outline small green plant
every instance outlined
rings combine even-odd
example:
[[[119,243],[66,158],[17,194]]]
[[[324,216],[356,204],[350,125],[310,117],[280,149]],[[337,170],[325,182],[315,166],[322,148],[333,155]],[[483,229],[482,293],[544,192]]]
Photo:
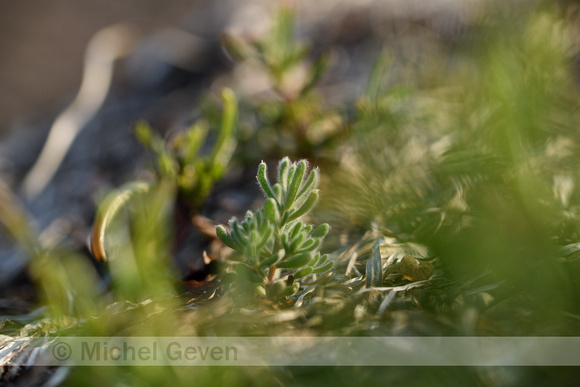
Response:
[[[221,96],[224,107],[221,117],[221,127],[210,154],[205,156],[200,155],[201,149],[208,136],[209,126],[207,120],[201,120],[197,122],[188,130],[175,136],[171,141],[167,141],[155,134],[146,122],[139,122],[135,129],[136,138],[150,151],[157,157],[156,175],[160,178],[165,178],[175,181],[179,193],[190,206],[199,207],[210,192],[216,182],[223,177],[236,146],[235,130],[238,113],[237,101],[233,92],[229,89],[223,89]]]
[[[329,224],[322,224],[317,227],[303,223],[302,218],[313,209],[319,198],[318,188],[319,172],[316,168],[307,173],[308,165],[306,159],[293,164],[287,157],[280,161],[278,168],[278,183],[271,185],[267,176],[267,166],[263,161],[259,166],[257,176],[258,183],[267,199],[262,208],[254,213],[249,211],[241,222],[235,217],[230,220],[230,233],[220,224],[216,230],[218,238],[231,248],[241,253],[244,257],[234,266],[234,270],[243,285],[263,296],[274,299],[292,295],[298,291],[300,285],[294,280],[310,275],[324,272],[332,268],[334,262],[328,260],[328,255],[320,255],[319,248],[323,239],[330,230]],[[279,279],[279,269],[293,270],[293,274],[286,279]]]
[[[223,41],[226,47],[233,57],[240,60],[253,60],[259,63],[267,72],[272,82],[272,86],[279,95],[287,101],[295,99],[312,88],[319,80],[329,66],[329,57],[321,56],[312,64],[308,64],[305,60],[310,52],[310,46],[295,41],[294,24],[294,12],[289,8],[281,8],[270,32],[262,38],[246,41],[230,34],[225,35]],[[307,71],[297,79],[297,73],[303,66]]]
[[[168,202],[174,202],[176,195],[178,204],[185,207],[190,213],[198,210],[216,182],[223,177],[236,146],[235,130],[238,112],[236,97],[231,90],[225,89],[221,95],[224,106],[220,131],[208,155],[201,155],[200,151],[208,135],[209,127],[206,121],[202,120],[193,125],[189,130],[176,136],[169,142],[153,132],[147,124],[139,123],[135,130],[136,136],[141,143],[156,156],[155,181],[135,181],[127,183],[109,194],[103,201],[96,218],[91,238],[91,246],[93,254],[98,260],[107,261],[105,241],[109,228],[119,211],[138,198],[156,191],[163,192]]]
[[[225,35],[223,40],[226,48],[236,60],[252,63],[254,67],[266,73],[269,77],[271,90],[276,97],[270,100],[261,99],[254,102],[254,112],[260,120],[259,129],[256,133],[258,143],[264,153],[277,157],[282,154],[293,154],[304,157],[316,154],[336,138],[344,129],[343,119],[337,111],[325,105],[323,97],[317,92],[316,87],[331,64],[331,56],[327,53],[311,59],[311,48],[306,44],[296,41],[294,13],[291,8],[285,7],[280,10],[270,32],[262,38],[246,40],[231,34]]]

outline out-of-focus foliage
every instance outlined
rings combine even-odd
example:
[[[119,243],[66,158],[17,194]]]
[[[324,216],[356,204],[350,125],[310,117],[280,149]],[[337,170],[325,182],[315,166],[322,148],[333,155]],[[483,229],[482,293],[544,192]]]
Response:
[[[221,124],[218,136],[209,155],[204,156],[200,153],[209,132],[209,125],[207,120],[200,120],[185,132],[177,134],[172,140],[167,142],[159,136],[155,134],[147,124],[143,122],[138,123],[135,129],[136,136],[143,145],[157,157],[156,171],[159,178],[165,178],[175,181],[179,193],[190,206],[199,207],[210,192],[216,182],[224,176],[226,169],[235,149],[237,143],[235,130],[238,118],[238,108],[235,96],[231,90],[226,89],[220,93],[224,107],[221,116]]]
[[[153,132],[147,124],[139,123],[136,128],[136,136],[156,157],[156,171],[157,182],[131,182],[110,193],[102,202],[97,216],[91,238],[93,255],[99,260],[106,260],[107,255],[105,241],[108,237],[108,229],[118,212],[123,209],[132,198],[141,194],[150,192],[152,187],[174,187],[169,189],[174,190],[189,211],[193,212],[198,209],[217,181],[223,177],[236,145],[235,130],[237,119],[237,102],[232,91],[227,89],[222,92],[222,98],[224,106],[220,131],[209,156],[201,156],[200,152],[208,133],[208,125],[204,120],[193,125],[187,132],[176,135],[171,142],[167,142]]]
[[[458,278],[466,274],[477,275],[489,268],[498,279],[505,279],[553,306],[563,307],[571,300],[569,291],[572,278],[568,277],[561,261],[577,243],[580,224],[578,182],[579,143],[577,104],[570,72],[572,48],[563,25],[549,9],[528,10],[524,7],[517,12],[508,9],[482,21],[478,34],[470,37],[469,51],[456,53],[455,63],[444,73],[429,74],[432,88],[404,92],[396,87],[378,93],[379,78],[374,77],[367,96],[358,103],[358,116],[353,125],[354,142],[345,146],[342,169],[330,181],[344,193],[337,196],[341,207],[348,203],[345,220],[363,225],[375,220],[390,233],[403,240],[414,240],[428,245],[440,258],[447,273]],[[381,58],[376,68],[385,67]]]
[[[340,114],[325,104],[323,98],[315,88],[331,63],[330,55],[322,55],[312,61],[309,59],[310,47],[296,41],[294,27],[294,12],[289,8],[282,8],[279,12],[270,32],[261,37],[249,41],[231,34],[224,35],[224,43],[233,58],[250,63],[268,74],[274,98],[257,98],[251,101],[252,107],[251,115],[256,115],[258,127],[254,135],[263,156],[278,157],[289,154],[301,157],[310,157],[322,151],[329,146],[336,137],[340,136],[344,128],[343,120]]]

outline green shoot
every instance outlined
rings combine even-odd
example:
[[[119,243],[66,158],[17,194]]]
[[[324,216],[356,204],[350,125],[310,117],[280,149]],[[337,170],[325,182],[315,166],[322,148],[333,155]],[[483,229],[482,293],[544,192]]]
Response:
[[[322,241],[331,228],[325,223],[315,228],[302,222],[301,218],[312,210],[318,201],[319,195],[318,190],[319,172],[316,168],[307,173],[308,165],[306,159],[293,164],[287,157],[280,161],[278,168],[278,182],[272,186],[267,176],[267,166],[263,161],[258,168],[257,178],[259,185],[267,199],[263,207],[254,213],[248,211],[242,222],[234,217],[229,221],[230,231],[221,225],[216,228],[217,237],[226,245],[242,254],[244,258],[236,265],[235,270],[240,281],[257,293],[275,299],[293,295],[299,288],[299,283],[292,281],[313,274],[319,274],[332,268],[334,262],[328,260],[328,255],[320,255],[319,248]],[[279,269],[289,270],[293,273],[290,280],[278,279]]]
[[[221,124],[218,136],[209,155],[205,156],[199,154],[209,132],[209,126],[206,120],[198,121],[187,131],[176,136],[169,142],[154,133],[147,123],[139,122],[135,129],[136,136],[141,143],[157,157],[156,171],[159,178],[167,178],[176,182],[179,193],[191,207],[195,208],[199,207],[210,192],[216,182],[223,177],[236,146],[235,130],[237,122],[238,112],[237,100],[231,89],[226,89],[221,93],[221,98],[224,105]]]
[[[323,97],[316,92],[316,87],[332,63],[330,54],[325,54],[312,59],[309,45],[295,40],[294,13],[291,8],[286,7],[280,10],[269,34],[256,40],[246,41],[239,37],[226,35],[223,41],[226,48],[232,57],[255,64],[257,69],[268,73],[272,91],[279,97],[270,101],[256,101],[256,108],[261,124],[256,136],[260,146],[266,154],[278,157],[282,154],[294,154],[300,156],[310,156],[337,137],[344,128],[343,119],[339,113],[325,106]],[[283,142],[278,140],[284,138]]]

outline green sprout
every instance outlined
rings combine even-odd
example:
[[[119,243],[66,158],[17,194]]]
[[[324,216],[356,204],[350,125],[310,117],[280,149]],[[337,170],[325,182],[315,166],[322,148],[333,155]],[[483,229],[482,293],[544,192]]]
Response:
[[[205,119],[197,122],[187,131],[176,136],[169,142],[154,133],[147,123],[142,122],[138,123],[135,129],[135,135],[142,144],[157,157],[157,166],[156,171],[159,178],[167,178],[175,182],[179,192],[187,202],[194,207],[199,207],[210,192],[216,182],[223,177],[236,146],[235,129],[237,121],[238,111],[237,101],[233,92],[229,89],[224,89],[220,95],[224,106],[219,134],[209,155],[205,156],[200,155],[200,151],[208,135],[209,125]]]
[[[220,240],[229,247],[240,253],[245,257],[233,268],[243,283],[259,294],[274,299],[290,296],[297,292],[300,285],[293,280],[313,274],[319,274],[332,268],[334,262],[328,260],[328,256],[320,254],[319,247],[330,229],[329,225],[324,223],[315,228],[302,222],[302,218],[311,211],[318,201],[319,197],[318,189],[319,171],[315,168],[308,173],[308,164],[306,160],[293,163],[286,157],[280,161],[278,168],[278,183],[271,185],[267,176],[267,166],[263,161],[259,166],[257,176],[258,183],[267,199],[262,208],[254,213],[248,211],[242,222],[234,217],[229,221],[230,231],[221,225],[217,226],[216,233]],[[278,279],[279,269],[291,270],[293,274],[286,279]]]
[[[343,119],[337,110],[325,106],[324,99],[316,89],[322,78],[332,63],[332,56],[328,53],[312,58],[310,45],[298,41],[295,37],[295,16],[292,8],[284,7],[279,11],[270,33],[257,39],[248,41],[231,34],[225,35],[223,41],[225,47],[234,59],[251,63],[268,75],[272,92],[278,97],[271,100],[259,100],[254,102],[254,107],[261,124],[256,134],[260,147],[269,155],[277,157],[282,154],[291,154],[306,157],[317,153],[338,138],[345,129]]]
[[[199,208],[217,181],[222,178],[236,146],[235,130],[238,110],[235,96],[230,89],[225,89],[221,95],[224,106],[220,131],[210,153],[206,157],[199,154],[208,134],[209,127],[206,121],[199,121],[186,132],[178,135],[169,143],[153,132],[147,124],[139,123],[135,130],[137,139],[149,150],[157,156],[156,180],[152,182],[144,181],[129,182],[113,191],[103,200],[96,218],[91,237],[91,247],[94,257],[102,261],[107,261],[106,238],[112,225],[120,210],[137,201],[142,197],[158,191],[165,193],[167,201],[172,202],[175,195],[191,212]]]

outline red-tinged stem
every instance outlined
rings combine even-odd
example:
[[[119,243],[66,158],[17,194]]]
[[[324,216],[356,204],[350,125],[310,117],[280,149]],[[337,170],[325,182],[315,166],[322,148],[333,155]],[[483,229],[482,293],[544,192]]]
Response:
[[[268,280],[269,284],[271,284],[273,283],[276,271],[276,269],[275,267],[271,267],[268,274]]]

